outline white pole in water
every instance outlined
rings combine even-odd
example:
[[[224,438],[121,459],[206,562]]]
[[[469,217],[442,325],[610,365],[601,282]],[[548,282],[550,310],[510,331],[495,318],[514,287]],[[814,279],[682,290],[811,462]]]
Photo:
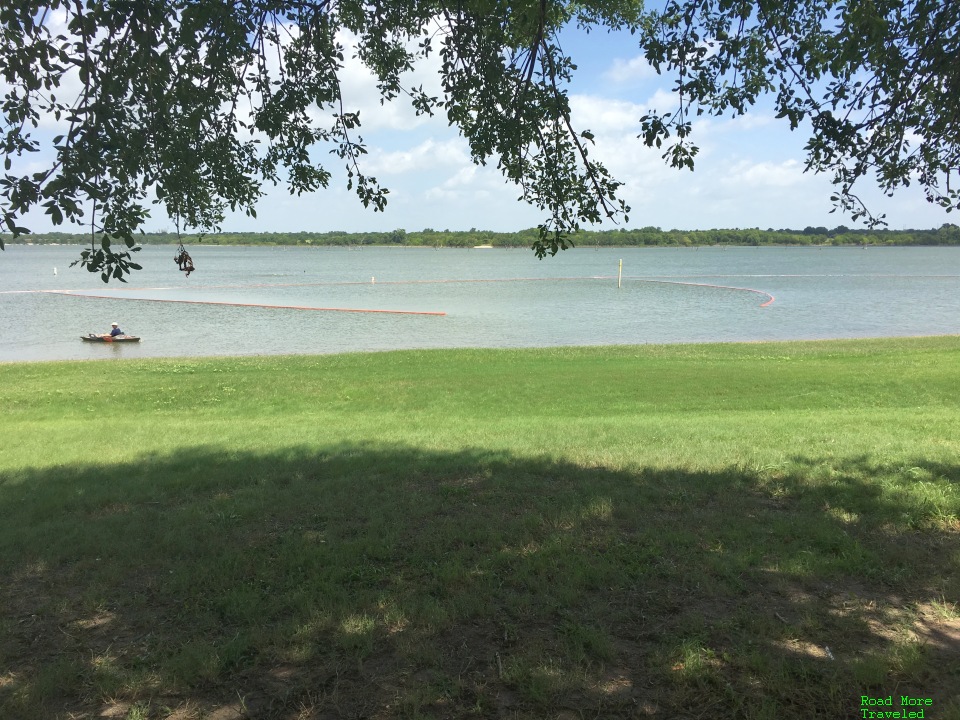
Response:
[[[619,262],[618,281],[618,289],[622,287],[622,265],[623,263],[621,258]]]
[[[375,284],[375,276],[372,276],[371,279],[371,284]]]
[[[57,276],[57,269],[58,268],[54,267],[53,272],[54,276]]]

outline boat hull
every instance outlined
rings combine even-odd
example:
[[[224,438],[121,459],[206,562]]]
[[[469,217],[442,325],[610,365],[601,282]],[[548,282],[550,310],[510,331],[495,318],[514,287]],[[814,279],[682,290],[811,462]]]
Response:
[[[88,342],[103,342],[107,343],[128,342],[140,342],[141,338],[138,336],[124,335],[103,337],[95,334],[90,334],[86,336],[81,336],[81,340]]]

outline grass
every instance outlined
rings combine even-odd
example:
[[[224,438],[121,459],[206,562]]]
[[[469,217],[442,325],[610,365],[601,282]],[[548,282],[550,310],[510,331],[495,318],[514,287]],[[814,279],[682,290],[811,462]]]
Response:
[[[325,356],[1,365],[0,375],[0,718],[564,718],[602,717],[861,718],[861,695],[930,697],[926,718],[960,718],[960,337],[895,340],[498,351],[439,351]]]

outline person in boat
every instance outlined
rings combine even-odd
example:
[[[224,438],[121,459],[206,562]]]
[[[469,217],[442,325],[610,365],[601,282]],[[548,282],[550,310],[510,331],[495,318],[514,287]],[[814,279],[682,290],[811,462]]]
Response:
[[[107,334],[103,334],[99,337],[114,337],[126,334],[120,328],[118,323],[115,322],[111,324],[111,332]]]

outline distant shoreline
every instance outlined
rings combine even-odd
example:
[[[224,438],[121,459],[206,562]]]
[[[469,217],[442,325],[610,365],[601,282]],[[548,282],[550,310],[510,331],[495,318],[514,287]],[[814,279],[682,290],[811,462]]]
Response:
[[[828,229],[824,227],[807,227],[802,230],[772,229],[663,230],[652,227],[603,231],[584,231],[571,237],[573,247],[629,248],[634,247],[685,247],[689,248],[770,246],[783,247],[960,246],[960,225],[945,224],[937,229],[879,230],[850,229],[844,226]],[[360,232],[350,233],[341,231],[281,233],[227,232],[178,236],[168,232],[146,233],[137,237],[140,246],[176,244],[181,241],[191,245],[306,247],[367,247],[476,248],[480,246],[494,248],[530,248],[539,236],[536,228],[507,233],[478,230],[460,231],[427,229],[419,231]],[[0,238],[6,245],[90,245],[90,235],[53,232],[23,236],[14,241],[9,234],[0,234]]]
[[[184,237],[184,245],[195,247],[234,248],[238,247],[265,248],[336,249],[385,249],[433,251],[444,250],[474,250],[491,249],[526,250],[528,246],[458,246],[394,245],[372,244],[359,245],[331,244],[315,244],[283,245],[267,242],[262,243],[238,242],[231,243],[204,241],[190,241]],[[783,244],[744,245],[730,244],[695,245],[601,245],[601,249],[687,249],[691,250],[710,249],[742,248],[819,249],[865,249],[925,247],[960,247],[960,243],[954,244],[933,243],[923,244],[918,243],[906,244],[891,243],[881,244],[823,244],[817,245]],[[80,243],[25,243],[4,241],[7,247],[70,247],[81,248],[86,246]],[[175,247],[177,242],[169,243],[148,243],[140,247]],[[595,246],[577,245],[568,249],[599,249]]]

